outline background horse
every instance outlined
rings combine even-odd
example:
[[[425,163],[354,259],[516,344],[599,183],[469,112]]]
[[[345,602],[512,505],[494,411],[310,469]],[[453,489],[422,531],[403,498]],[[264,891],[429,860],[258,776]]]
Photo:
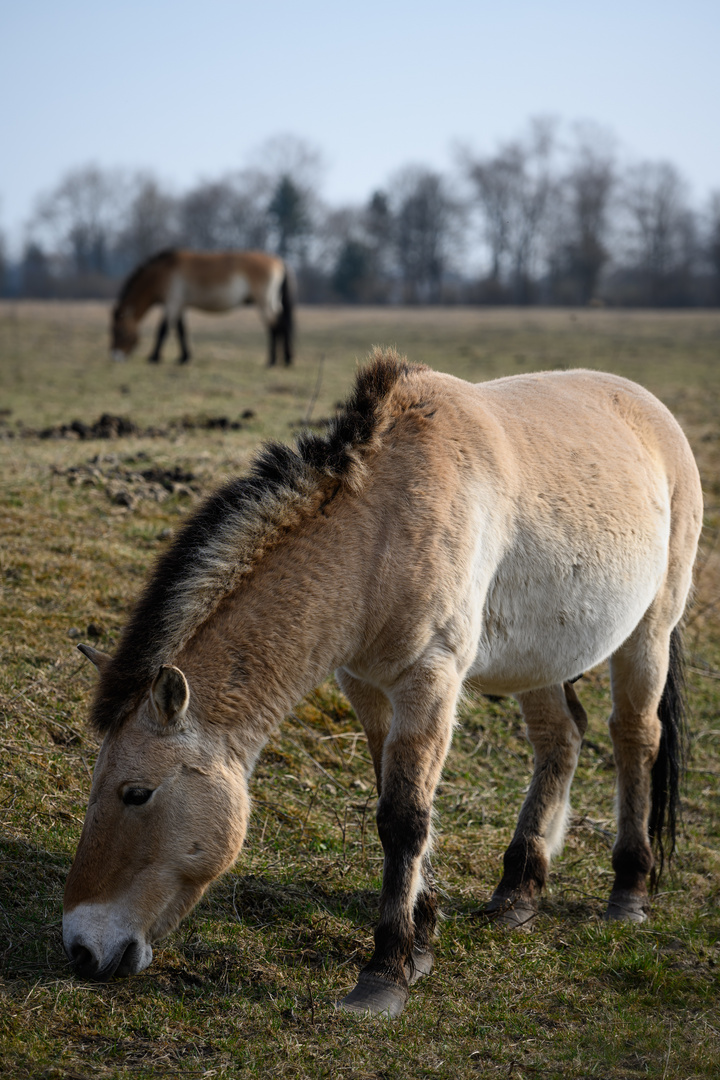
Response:
[[[248,477],[229,482],[199,508],[155,568],[113,658],[82,645],[101,673],[90,721],[105,737],[96,763],[86,821],[66,887],[63,928],[65,951],[81,976],[100,978],[139,971],[152,961],[152,942],[169,932],[241,851],[249,810],[248,781],[265,742],[293,705],[333,668],[367,735],[378,787],[377,825],[385,854],[375,952],[342,1004],[350,1010],[401,1013],[412,980],[431,969],[437,898],[429,860],[433,800],[451,737],[458,697],[466,681],[488,694],[516,694],[536,756],[534,773],[489,911],[506,928],[531,925],[552,856],[561,849],[586,716],[569,680],[610,656],[613,703],[610,725],[618,774],[618,824],[607,918],[642,922],[647,913],[647,878],[666,837],[672,852],[682,739],[678,624],[686,604],[702,516],[700,480],[687,440],[667,409],[642,387],[616,376],[583,370],[515,376],[474,386],[378,352],[326,436],[301,436],[296,451],[277,444],[264,448]]]
[[[291,364],[293,353],[293,289],[288,266],[278,257],[260,252],[199,252],[168,249],[154,256],[138,267],[124,283],[112,314],[111,337],[111,354],[114,360],[124,360],[138,342],[138,324],[150,307],[156,304],[164,305],[164,314],[149,361],[158,362],[164,340],[170,328],[175,327],[181,347],[180,364],[190,359],[183,314],[184,308],[190,307],[209,312],[225,312],[244,304],[255,303],[269,334],[269,365],[275,364],[278,340],[282,343],[285,365]]]

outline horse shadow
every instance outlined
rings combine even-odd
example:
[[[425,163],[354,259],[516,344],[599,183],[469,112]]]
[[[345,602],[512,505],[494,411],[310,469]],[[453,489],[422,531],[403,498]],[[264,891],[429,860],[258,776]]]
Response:
[[[50,982],[70,975],[70,968],[62,947],[62,899],[65,880],[70,869],[71,859],[69,855],[14,837],[1,837],[0,845],[0,975],[9,981],[47,978]]]
[[[161,944],[157,960],[186,982],[199,985],[207,979],[216,987],[224,982],[231,991],[256,1000],[274,997],[289,981],[296,981],[298,968],[314,973],[345,968],[350,982],[372,954],[374,926],[378,917],[378,889],[343,889],[304,875],[291,882],[265,874],[230,875],[220,880],[166,942],[167,950],[163,953]]]

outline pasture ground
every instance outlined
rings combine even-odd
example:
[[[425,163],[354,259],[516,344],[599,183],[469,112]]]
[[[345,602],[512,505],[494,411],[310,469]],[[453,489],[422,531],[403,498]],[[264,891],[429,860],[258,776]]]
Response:
[[[0,581],[2,585],[0,637],[0,1074],[8,1080],[177,1077],[400,1078],[672,1078],[676,1080],[720,1076],[720,719],[720,313],[640,313],[545,311],[300,309],[297,365],[290,370],[264,368],[265,342],[254,312],[214,318],[189,316],[194,361],[177,368],[173,341],[161,366],[149,366],[150,327],[137,357],[114,367],[107,359],[107,309],[104,305],[7,303],[0,307]],[[394,344],[410,358],[470,379],[561,366],[603,367],[639,380],[660,396],[680,418],[698,457],[706,496],[706,525],[686,634],[693,754],[687,778],[679,850],[646,926],[605,926],[600,917],[610,887],[614,773],[608,732],[609,687],[606,667],[591,672],[577,685],[591,721],[573,791],[573,819],[533,936],[509,936],[485,927],[477,912],[493,889],[530,774],[531,755],[514,702],[466,698],[438,797],[436,863],[444,915],[434,974],[417,985],[401,1020],[359,1019],[333,1009],[370,953],[383,858],[375,830],[372,768],[357,722],[331,679],[301,703],[269,744],[253,780],[254,812],[247,845],[235,869],[217,884],[179,929],[157,948],[152,966],[139,976],[105,985],[86,984],[71,976],[61,946],[61,893],[81,828],[97,744],[84,722],[95,671],[73,649],[82,640],[111,651],[149,566],[188,510],[225,475],[244,469],[261,439],[289,439],[298,425],[330,416],[347,392],[357,365],[374,343]],[[102,415],[129,418],[136,433],[114,439],[83,438]]]

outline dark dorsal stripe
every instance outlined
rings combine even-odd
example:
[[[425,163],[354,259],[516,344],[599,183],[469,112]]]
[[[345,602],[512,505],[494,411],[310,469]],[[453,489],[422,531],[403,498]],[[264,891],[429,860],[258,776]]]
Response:
[[[250,567],[254,556],[283,517],[283,510],[310,504],[313,495],[328,479],[351,480],[357,467],[357,454],[374,438],[380,418],[380,407],[398,381],[421,367],[408,364],[393,351],[376,351],[369,366],[358,374],[354,391],[324,436],[306,433],[298,438],[296,448],[276,443],[267,444],[258,454],[247,476],[231,480],[203,502],[158,561],[124,631],[115,656],[101,676],[91,714],[91,723],[101,734],[118,728],[144,695],[162,664],[168,664]]]

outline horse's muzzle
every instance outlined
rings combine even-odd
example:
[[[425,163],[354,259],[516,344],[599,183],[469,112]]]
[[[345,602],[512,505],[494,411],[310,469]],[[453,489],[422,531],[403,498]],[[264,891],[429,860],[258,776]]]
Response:
[[[137,940],[130,940],[126,943],[122,943],[109,958],[102,958],[86,945],[76,941],[65,950],[76,973],[79,977],[98,981],[107,981],[113,977],[121,977],[137,973],[149,965],[152,959],[152,947]]]
[[[138,973],[152,962],[153,951],[143,934],[132,930],[103,905],[81,905],[63,918],[63,943],[66,954],[75,971],[80,977],[105,982],[114,976],[120,977]]]

